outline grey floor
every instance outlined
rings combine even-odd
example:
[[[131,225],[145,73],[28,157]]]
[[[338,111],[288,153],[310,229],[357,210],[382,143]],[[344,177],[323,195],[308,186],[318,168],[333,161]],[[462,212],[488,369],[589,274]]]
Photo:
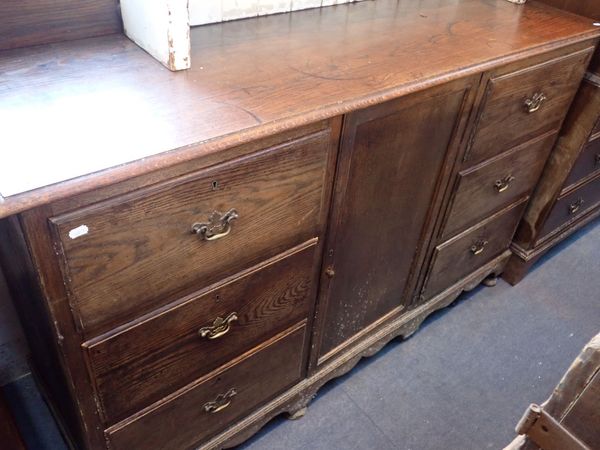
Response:
[[[363,360],[349,374],[326,385],[311,404],[305,417],[295,422],[277,417],[240,448],[248,450],[277,449],[391,449],[414,450],[459,449],[463,450],[502,449],[514,436],[514,426],[529,403],[544,401],[585,343],[600,330],[600,224],[589,226],[550,252],[518,286],[512,287],[502,281],[494,288],[479,288],[463,296],[453,306],[431,316],[413,337],[403,342],[392,342],[376,356]],[[62,449],[62,442],[30,378],[26,377],[6,387],[10,402],[17,405],[17,418],[31,449]]]

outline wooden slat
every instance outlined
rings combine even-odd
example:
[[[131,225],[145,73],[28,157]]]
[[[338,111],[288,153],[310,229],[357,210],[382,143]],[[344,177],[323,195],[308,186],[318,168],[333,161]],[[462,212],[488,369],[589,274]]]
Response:
[[[516,427],[516,432],[521,435],[526,435],[529,439],[543,450],[591,450],[587,445],[575,436],[555,419],[546,412],[538,405],[532,403]]]
[[[595,376],[587,386],[577,401],[571,408],[565,417],[561,422],[570,429],[582,440],[590,445],[594,445],[600,447],[600,371],[595,374]]]

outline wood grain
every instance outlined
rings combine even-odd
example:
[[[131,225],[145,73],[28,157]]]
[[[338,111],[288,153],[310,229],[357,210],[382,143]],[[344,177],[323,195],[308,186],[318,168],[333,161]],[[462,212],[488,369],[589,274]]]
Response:
[[[0,5],[0,50],[71,40],[118,33],[122,32],[122,26],[118,2],[117,0],[1,0]]]
[[[539,243],[540,233],[559,196],[572,169],[574,164],[587,142],[600,114],[600,88],[590,80],[584,79],[566,117],[558,139],[546,165],[514,238],[515,242],[525,250],[531,250]]]
[[[479,165],[460,172],[455,189],[455,195],[442,237],[446,238],[478,222],[492,213],[512,203],[518,199],[529,195],[534,188],[544,167],[549,153],[556,138],[556,134],[552,132],[540,137],[498,157]],[[498,180],[502,180],[508,176],[513,178],[505,192],[499,192],[495,185]]]
[[[441,175],[453,146],[453,138],[462,134],[457,128],[464,107],[467,112],[471,105],[464,105],[469,92],[471,80],[465,79],[418,94],[348,115],[344,125],[336,184],[331,230],[336,236],[328,242],[329,256],[325,262],[335,275],[324,276],[322,283],[327,286],[323,306],[319,356],[327,354],[367,326],[409,301],[405,292],[416,255],[426,239],[423,235]]]
[[[171,73],[122,36],[113,36],[0,53],[0,117],[3,124],[2,147],[11,149],[11,163],[4,161],[0,170],[0,193],[7,200],[0,205],[0,217],[79,192],[104,186],[213,152],[217,141],[246,142],[413,92],[577,42],[598,38],[600,34],[588,21],[532,1],[521,8],[502,0],[435,0],[413,1],[380,0],[200,27],[192,30],[192,69],[183,73]],[[64,181],[95,172],[84,180]],[[109,172],[94,173],[112,167]]]
[[[576,93],[594,48],[590,47],[577,53],[565,55],[522,70],[518,72],[491,78],[488,84],[484,103],[477,122],[477,126],[468,155],[468,160],[472,164],[497,155],[542,134],[559,130],[567,109]],[[529,113],[524,101],[532,99],[536,94],[543,94],[546,98],[537,111]]]
[[[70,291],[70,301],[79,324],[88,338],[106,331],[151,310],[238,272],[318,235],[321,209],[325,203],[323,182],[326,174],[330,144],[329,132],[325,131],[236,160],[119,198],[113,199],[52,219],[57,239],[64,252],[64,276]],[[207,241],[190,232],[193,223],[206,221],[215,210],[224,213],[232,208],[238,210],[239,218],[232,223],[230,235],[215,241]],[[75,239],[70,237],[71,231],[85,225],[90,232]]]
[[[526,204],[525,198],[517,203],[499,212],[472,228],[437,246],[433,258],[423,293],[424,299],[429,299],[448,288],[461,279],[499,255],[509,247],[515,230]],[[486,241],[482,254],[475,255],[471,249],[479,241]]]
[[[119,421],[204,375],[289,327],[308,318],[309,306],[314,300],[311,295],[312,291],[313,263],[315,246],[313,241],[311,246],[302,248],[282,259],[278,259],[259,269],[255,269],[232,281],[186,301],[176,307],[99,341],[85,344],[93,377],[109,424]],[[233,312],[238,316],[227,334],[217,339],[202,338],[197,334],[200,328],[211,325],[216,317],[225,317]]]
[[[275,337],[259,348],[235,360],[230,364],[174,395],[161,404],[142,413],[128,421],[110,428],[106,433],[112,448],[119,450],[152,448],[157,449],[179,449],[196,448],[201,442],[240,418],[251,409],[257,407],[300,379],[303,374],[301,366],[305,327],[301,326]],[[204,412],[203,405],[235,387],[237,395],[233,398],[229,407],[215,414]]]

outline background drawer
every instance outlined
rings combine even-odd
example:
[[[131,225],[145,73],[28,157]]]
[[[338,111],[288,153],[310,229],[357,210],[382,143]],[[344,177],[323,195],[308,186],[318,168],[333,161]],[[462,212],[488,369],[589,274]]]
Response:
[[[599,176],[558,200],[554,206],[540,233],[541,239],[561,227],[568,222],[576,219],[581,216],[587,211],[600,203],[600,176]]]
[[[593,135],[597,133],[600,133],[600,120],[599,118],[592,132]]]
[[[596,139],[588,143],[584,148],[578,157],[564,185],[565,188],[574,184],[595,172],[600,171],[600,139]]]
[[[162,184],[156,187],[111,200],[51,220],[64,255],[64,276],[70,290],[70,302],[75,315],[87,336],[111,329],[115,326],[249,267],[318,235],[329,146],[329,131],[325,131]],[[208,241],[191,232],[193,223],[207,222],[216,210],[223,214],[233,208],[237,210],[239,217],[231,222],[231,232],[224,238]]]
[[[560,57],[516,72],[490,79],[482,108],[478,117],[475,133],[472,140],[468,158],[472,164],[491,157],[547,132],[558,130],[583,76],[593,49],[589,48],[570,55]],[[533,99],[536,94],[542,94],[545,98],[535,112],[529,112],[525,102]]]
[[[307,318],[310,306],[315,246],[311,246],[252,272],[113,336],[99,342],[85,345],[93,377],[109,423],[115,423],[211,371],[283,330]],[[213,325],[216,317],[227,318],[234,312],[236,317],[226,334],[214,339],[199,336],[199,329]]]
[[[460,231],[465,227],[475,223],[497,210],[512,203],[526,195],[533,189],[543,169],[555,138],[556,134],[551,134],[523,147],[518,148],[495,159],[460,173],[453,202],[443,234],[444,239]]]
[[[106,434],[112,448],[119,450],[158,449],[186,449],[191,448],[232,424],[250,411],[301,379],[304,356],[302,352],[305,338],[305,327],[301,327],[287,335],[276,339],[271,344],[256,352],[246,356],[229,367],[208,377],[186,390],[174,396],[157,407],[135,417],[125,423],[107,429]],[[217,412],[209,412],[205,410],[213,402],[213,409],[225,405],[227,400],[218,401],[219,396],[232,392],[232,388],[235,393],[228,406]]]
[[[517,225],[522,215],[526,202],[524,200],[508,209],[501,211],[475,227],[437,246],[434,253],[423,296],[428,299],[448,288],[461,279],[489,261],[509,247]]]

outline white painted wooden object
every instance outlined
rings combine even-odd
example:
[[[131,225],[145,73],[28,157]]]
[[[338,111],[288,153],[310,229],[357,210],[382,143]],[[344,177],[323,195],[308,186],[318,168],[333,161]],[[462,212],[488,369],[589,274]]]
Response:
[[[362,0],[120,0],[125,34],[138,45],[171,70],[175,71],[191,68],[190,43],[190,25],[199,25],[312,8],[359,1]]]
[[[349,3],[362,0],[190,0],[190,24],[193,26],[252,17],[285,12],[345,3]]]
[[[190,33],[188,0],[121,0],[121,9],[125,33],[129,38],[172,71],[187,69],[191,67],[190,48]],[[201,0],[210,2],[212,0]]]

